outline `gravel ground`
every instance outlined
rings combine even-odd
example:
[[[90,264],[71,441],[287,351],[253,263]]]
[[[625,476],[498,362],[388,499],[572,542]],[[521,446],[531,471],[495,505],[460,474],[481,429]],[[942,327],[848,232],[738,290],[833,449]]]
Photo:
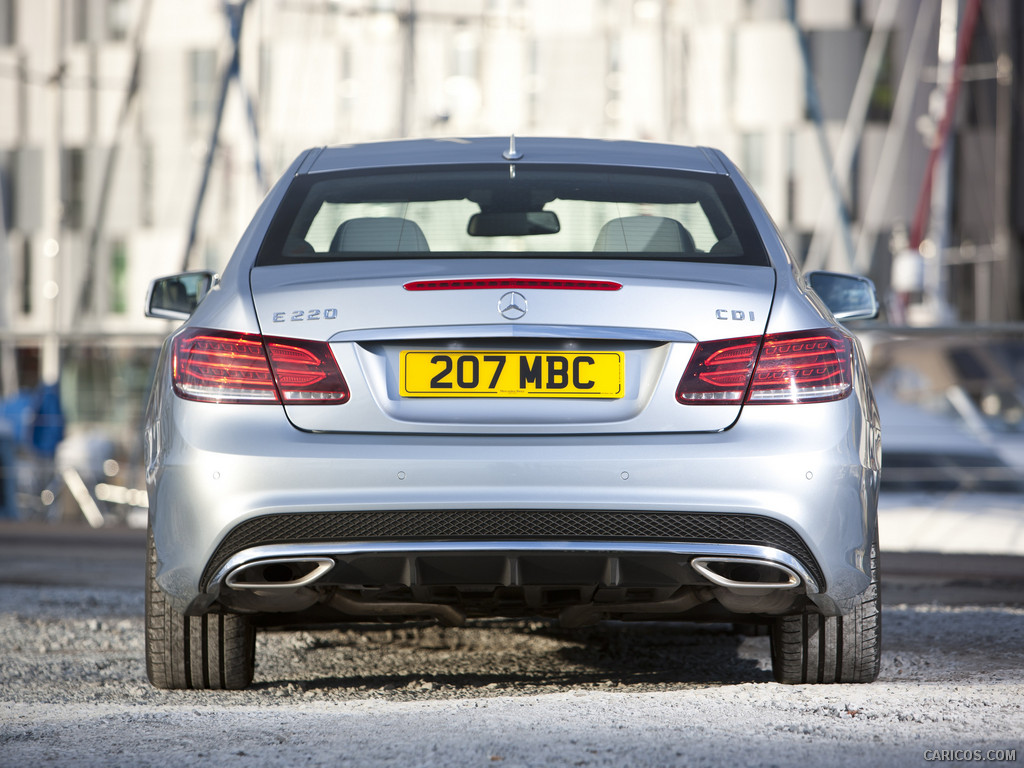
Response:
[[[885,649],[879,682],[862,686],[779,686],[770,680],[768,638],[741,636],[725,625],[607,625],[569,632],[542,622],[486,622],[459,629],[416,627],[369,630],[262,632],[258,640],[256,685],[245,692],[169,692],[152,689],[145,680],[141,589],[102,587],[72,588],[5,584],[0,589],[0,766],[373,766],[485,766],[852,765],[915,765],[928,763],[933,750],[960,751],[960,758],[1024,757],[1024,608],[997,606],[887,605],[884,611]]]

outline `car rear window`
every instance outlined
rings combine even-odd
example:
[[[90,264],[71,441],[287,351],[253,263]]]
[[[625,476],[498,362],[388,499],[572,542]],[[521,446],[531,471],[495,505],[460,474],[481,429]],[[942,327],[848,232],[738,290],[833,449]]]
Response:
[[[603,167],[501,165],[497,166],[454,166],[312,174],[296,177],[275,216],[257,259],[259,265],[391,258],[508,256],[662,259],[769,265],[764,247],[735,186],[727,176]]]

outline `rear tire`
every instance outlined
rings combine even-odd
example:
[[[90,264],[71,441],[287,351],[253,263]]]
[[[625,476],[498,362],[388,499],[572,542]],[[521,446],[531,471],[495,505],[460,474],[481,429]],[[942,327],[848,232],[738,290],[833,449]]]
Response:
[[[150,681],[155,687],[165,689],[243,689],[253,680],[255,665],[255,630],[246,617],[233,614],[213,613],[200,616],[187,616],[173,609],[155,581],[157,560],[151,531],[147,543],[146,600],[146,624],[145,641],[147,672]]]
[[[874,681],[879,674],[881,655],[881,612],[877,534],[870,551],[870,583],[855,610],[845,616],[829,617],[813,614],[779,617],[773,624],[771,634],[771,654],[774,676],[778,682],[788,684],[817,683],[866,683]]]

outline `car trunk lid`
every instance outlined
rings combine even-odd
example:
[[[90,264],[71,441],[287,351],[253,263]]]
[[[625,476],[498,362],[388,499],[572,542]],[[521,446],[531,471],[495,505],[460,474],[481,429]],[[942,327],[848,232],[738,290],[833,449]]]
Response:
[[[298,429],[328,432],[377,432],[423,434],[553,434],[717,431],[728,428],[739,417],[740,403],[707,407],[679,404],[674,393],[697,342],[764,335],[776,281],[771,268],[663,261],[586,260],[571,272],[569,259],[389,259],[255,268],[250,275],[254,301],[263,335],[327,341],[352,392],[346,404],[286,405],[287,416]]]

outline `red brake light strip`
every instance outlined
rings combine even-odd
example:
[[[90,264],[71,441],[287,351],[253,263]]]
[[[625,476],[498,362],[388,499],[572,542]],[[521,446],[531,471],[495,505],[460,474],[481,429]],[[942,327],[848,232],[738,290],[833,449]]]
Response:
[[[408,282],[403,287],[409,291],[477,290],[488,289],[520,289],[553,290],[610,291],[619,291],[622,287],[621,283],[611,281],[556,279],[511,278],[482,278],[476,279],[432,280]]]

